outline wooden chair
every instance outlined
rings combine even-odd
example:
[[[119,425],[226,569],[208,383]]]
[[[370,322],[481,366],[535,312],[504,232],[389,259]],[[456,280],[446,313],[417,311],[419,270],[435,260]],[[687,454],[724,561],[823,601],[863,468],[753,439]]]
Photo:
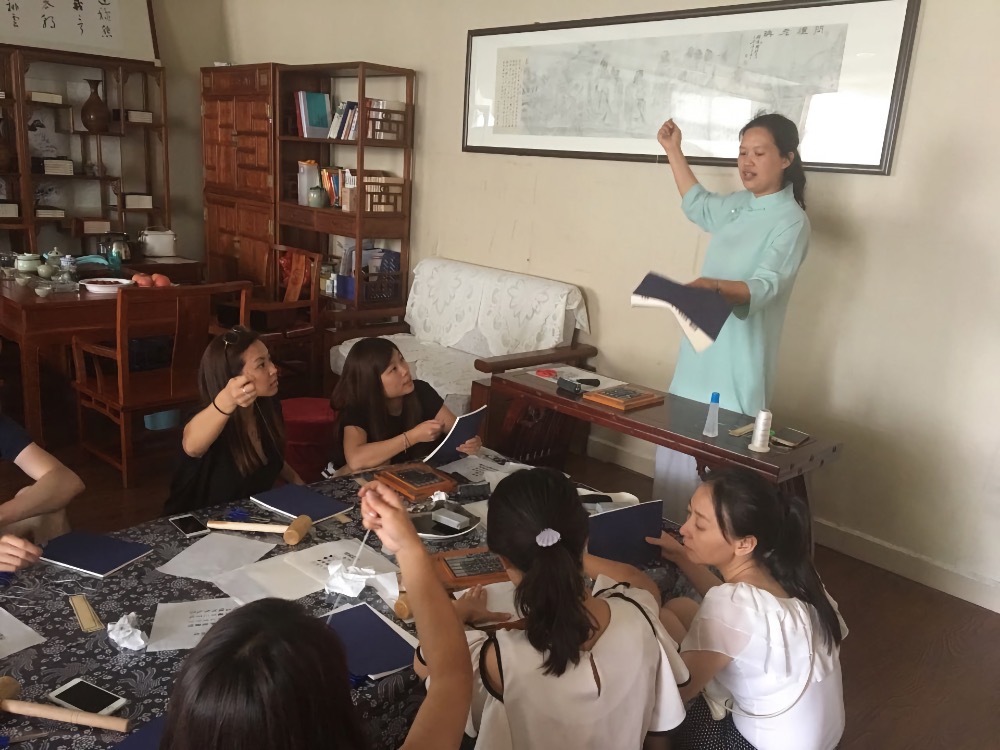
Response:
[[[247,280],[214,284],[160,288],[126,288],[118,291],[116,327],[114,331],[74,337],[72,348],[76,377],[74,385],[78,396],[79,438],[85,448],[121,471],[123,486],[128,487],[134,457],[133,422],[136,417],[194,403],[199,399],[197,375],[201,357],[210,339],[214,314],[213,303],[221,297],[239,297],[239,323],[247,322],[251,285]],[[86,411],[101,414],[119,427],[120,450],[118,456],[99,447],[86,431]],[[152,358],[141,350],[144,341],[146,348],[159,346],[163,356]]]

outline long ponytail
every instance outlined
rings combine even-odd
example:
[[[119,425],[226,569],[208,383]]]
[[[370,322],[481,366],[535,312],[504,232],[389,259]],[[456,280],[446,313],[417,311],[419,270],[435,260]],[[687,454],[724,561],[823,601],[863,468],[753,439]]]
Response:
[[[515,603],[525,617],[525,630],[529,643],[544,656],[544,674],[562,675],[570,664],[579,664],[583,644],[596,632],[597,625],[583,604],[586,597],[582,559],[589,532],[588,516],[573,485],[560,473],[548,468],[517,471],[500,482],[490,499],[487,522],[487,544],[492,551],[506,558],[524,575],[515,592]]]
[[[776,488],[760,476],[747,470],[736,469],[714,474],[708,483],[711,489],[717,520],[727,539],[737,539],[754,535],[757,541],[753,556],[788,594],[812,606],[817,613],[825,644],[829,647],[841,644],[842,634],[838,616],[826,593],[811,558],[811,516],[805,501],[798,497],[780,495]]]
[[[782,115],[774,113],[760,113],[742,128],[739,135],[741,139],[746,131],[752,128],[764,128],[770,133],[780,154],[791,157],[791,164],[784,169],[782,187],[792,184],[794,198],[804,211],[806,207],[805,196],[806,178],[803,163],[798,149],[800,141],[797,127],[791,120]]]

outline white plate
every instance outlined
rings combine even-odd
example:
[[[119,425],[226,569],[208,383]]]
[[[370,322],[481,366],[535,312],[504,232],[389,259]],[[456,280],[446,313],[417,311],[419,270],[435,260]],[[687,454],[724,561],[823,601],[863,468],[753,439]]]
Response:
[[[135,285],[135,282],[126,279],[106,278],[96,278],[80,281],[80,285],[86,288],[88,292],[99,294],[116,294],[119,288]],[[110,283],[94,283],[96,282],[112,282]]]

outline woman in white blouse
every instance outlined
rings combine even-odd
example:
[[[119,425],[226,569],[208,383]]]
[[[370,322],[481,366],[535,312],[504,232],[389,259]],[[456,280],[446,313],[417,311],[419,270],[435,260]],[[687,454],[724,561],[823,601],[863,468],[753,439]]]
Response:
[[[682,656],[692,680],[680,690],[685,701],[706,692],[688,707],[688,715],[672,747],[735,750],[832,750],[840,740],[845,724],[839,646],[847,631],[833,601],[826,592],[810,559],[811,520],[808,508],[802,499],[782,497],[764,478],[745,470],[717,474],[698,488],[690,501],[687,520],[681,529],[683,546],[667,535],[647,541],[660,545],[665,558],[677,564],[704,598],[700,606],[686,597],[672,600],[661,610],[661,620],[681,646]],[[706,566],[713,566],[723,575],[721,581]]]
[[[660,595],[656,583],[636,568],[586,554],[589,519],[573,484],[560,473],[545,468],[518,471],[500,482],[488,502],[487,547],[500,556],[516,589],[515,602],[524,619],[520,624],[488,635],[478,630],[468,632],[474,673],[472,709],[466,735],[476,737],[475,750],[525,750],[559,748],[578,750],[635,750],[666,746],[655,735],[677,727],[685,714],[677,685],[689,677],[675,645],[658,619]],[[458,616],[468,623],[484,618],[485,597],[473,596],[456,601]],[[585,583],[585,576],[600,580],[593,595]]]

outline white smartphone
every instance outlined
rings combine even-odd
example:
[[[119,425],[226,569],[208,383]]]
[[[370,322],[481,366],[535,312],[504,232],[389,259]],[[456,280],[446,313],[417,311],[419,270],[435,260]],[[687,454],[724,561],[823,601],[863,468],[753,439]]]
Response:
[[[169,518],[170,523],[181,532],[184,536],[188,538],[200,536],[209,533],[210,529],[206,525],[191,514],[181,514]]]
[[[47,697],[54,703],[69,708],[97,714],[108,715],[125,705],[126,699],[103,689],[81,678],[76,678],[52,692]]]

